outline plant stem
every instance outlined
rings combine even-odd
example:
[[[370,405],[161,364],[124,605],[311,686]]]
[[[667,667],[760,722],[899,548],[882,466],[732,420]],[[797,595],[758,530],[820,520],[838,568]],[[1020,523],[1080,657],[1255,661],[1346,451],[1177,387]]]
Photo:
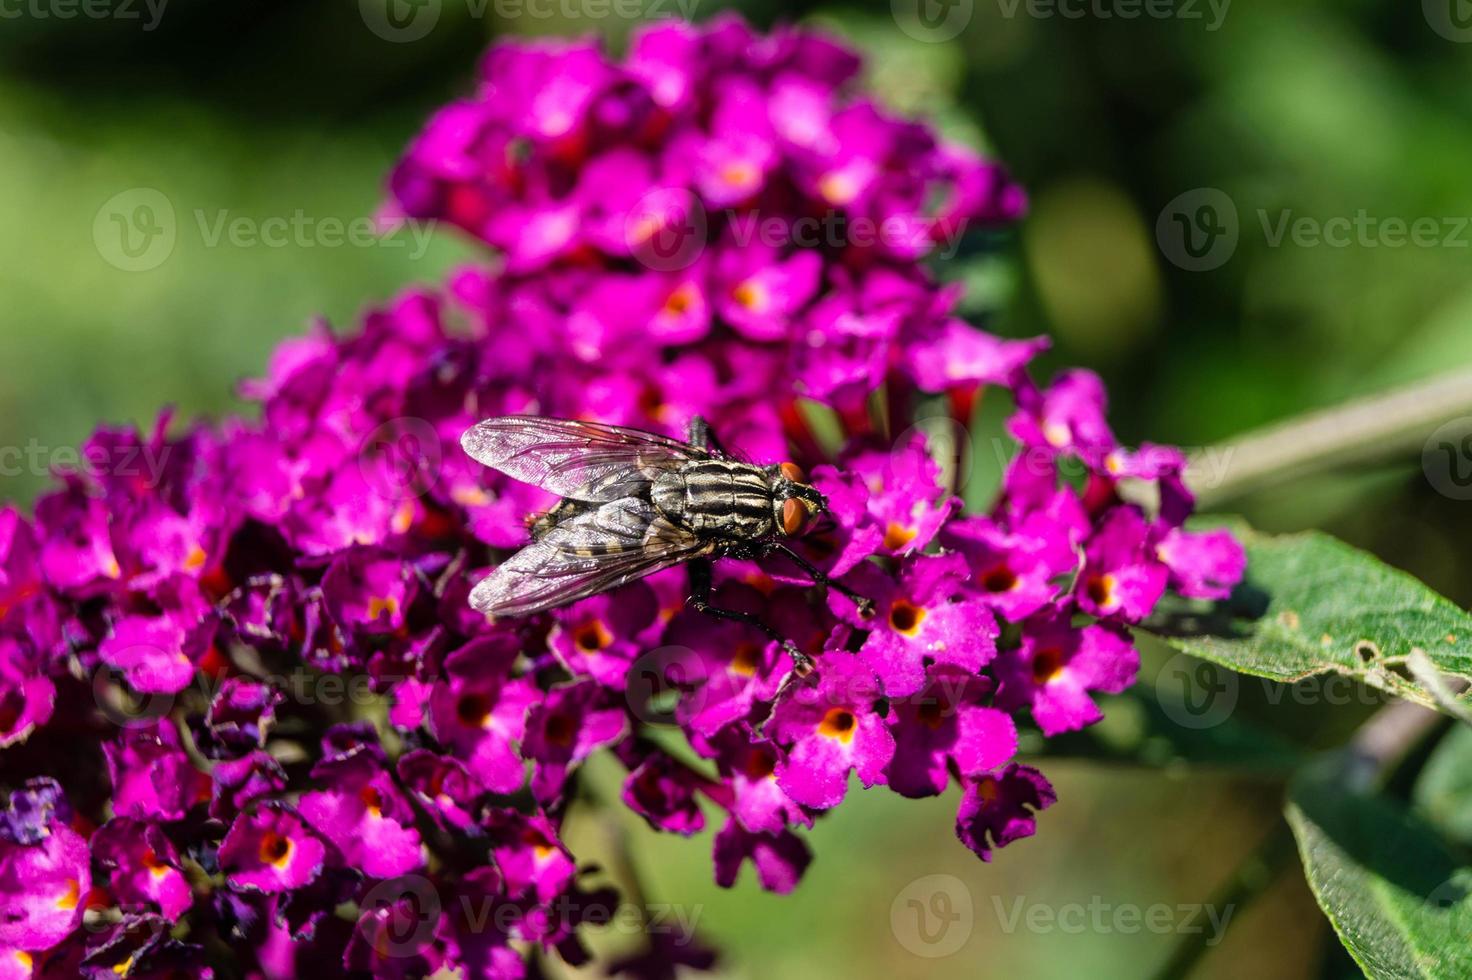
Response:
[[[1185,478],[1205,508],[1275,484],[1352,463],[1369,461],[1420,447],[1439,425],[1466,415],[1466,431],[1472,431],[1472,369],[1461,369],[1252,431],[1224,445],[1209,448],[1193,457]]]

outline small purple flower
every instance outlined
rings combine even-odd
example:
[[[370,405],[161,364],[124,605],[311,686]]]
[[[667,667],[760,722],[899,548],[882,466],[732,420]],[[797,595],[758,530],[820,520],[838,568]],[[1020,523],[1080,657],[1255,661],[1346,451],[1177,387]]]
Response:
[[[473,641],[445,658],[446,681],[435,686],[430,696],[428,712],[430,730],[490,791],[508,793],[517,790],[524,782],[524,766],[514,747],[523,738],[526,711],[535,696],[527,684],[507,678],[520,647],[514,637],[495,633]]]
[[[666,753],[656,750],[649,753],[635,768],[631,769],[623,785],[622,799],[629,808],[645,818],[654,829],[690,836],[704,828],[704,816],[698,804],[697,793],[706,780]]]
[[[1170,570],[1170,585],[1183,596],[1207,599],[1225,599],[1230,595],[1233,587],[1241,580],[1246,568],[1246,553],[1242,546],[1230,532],[1224,529],[1198,533],[1172,528],[1155,545],[1155,555]]]
[[[346,864],[374,878],[388,878],[407,873],[423,865],[419,833],[413,828],[413,811],[389,774],[371,752],[360,750],[317,764],[311,774],[327,788],[304,793],[297,808],[306,823],[339,849]]]
[[[930,455],[924,433],[916,432],[891,452],[862,452],[849,461],[850,469],[864,478],[869,490],[867,508],[871,521],[883,531],[881,546],[884,552],[894,556],[901,556],[923,550],[961,502],[946,494],[940,484],[940,467]]]
[[[914,694],[925,684],[928,665],[944,664],[976,673],[995,656],[996,620],[986,604],[964,590],[968,569],[959,554],[912,557],[901,566],[897,582],[880,573],[875,565],[863,565],[848,578],[856,589],[876,602],[876,615],[868,621],[854,617],[854,624],[870,630],[858,654],[879,677],[886,695],[898,699]],[[848,600],[830,596],[830,603],[836,606]]]
[[[609,687],[620,688],[624,685],[630,664],[643,651],[637,639],[654,621],[658,608],[657,598],[653,590],[644,582],[636,582],[613,592],[590,597],[553,613],[556,624],[549,638],[549,645],[575,676],[588,676]]]
[[[745,829],[754,833],[777,834],[791,824],[812,825],[812,817],[792,800],[780,786],[776,773],[780,752],[773,743],[736,724],[722,732],[713,744],[720,773],[732,797],[729,806],[730,813]]]
[[[212,758],[238,757],[265,747],[267,736],[275,720],[275,709],[284,701],[284,695],[273,687],[240,677],[230,677],[221,682],[201,723],[195,727],[195,740],[205,754]]]
[[[209,810],[210,818],[228,822],[256,801],[272,797],[284,791],[287,785],[286,773],[279,762],[267,752],[258,750],[238,759],[221,760],[215,766],[211,775],[213,786]]]
[[[28,655],[22,645],[10,637],[0,636],[0,750],[23,742],[38,728],[51,718],[55,706],[56,690],[52,681],[42,673],[34,658]]]
[[[485,827],[493,841],[492,852],[503,876],[506,895],[515,901],[545,906],[567,891],[577,872],[576,863],[571,853],[562,842],[552,822],[541,811],[528,815],[512,809],[493,809],[487,816]]]
[[[533,705],[527,715],[523,755],[537,764],[531,785],[533,794],[539,801],[550,802],[560,797],[566,779],[571,770],[598,748],[615,742],[624,736],[628,725],[624,712],[612,704],[606,692],[593,681],[580,681],[551,689],[543,700]]]
[[[173,694],[187,686],[194,677],[197,661],[209,647],[215,624],[209,603],[193,579],[176,576],[154,586],[149,597],[161,612],[157,615],[124,614],[114,622],[110,633],[99,646],[98,651],[103,661],[121,671],[131,687],[138,692]]]
[[[1135,509],[1127,507],[1116,507],[1109,511],[1099,524],[1085,548],[1085,562],[1076,587],[1079,606],[1086,612],[1101,617],[1117,618],[1127,622],[1137,622],[1147,617],[1165,590],[1169,572],[1149,546],[1150,527]]]
[[[990,861],[992,847],[1003,847],[1016,840],[1033,835],[1036,830],[1036,812],[1051,806],[1057,799],[1051,784],[1035,769],[1013,763],[998,772],[968,779],[957,816],[956,833],[960,841],[985,861]]]
[[[792,686],[775,707],[769,727],[774,740],[787,748],[787,755],[777,766],[778,785],[797,803],[817,809],[829,809],[841,802],[846,793],[848,772],[855,769],[866,788],[883,781],[883,773],[894,752],[895,742],[875,704],[881,694],[876,677],[862,662],[843,652],[830,652],[821,659],[817,673]]]
[[[460,760],[437,754],[427,749],[415,749],[406,753],[398,759],[397,773],[407,792],[442,826],[463,830],[473,823],[472,809],[480,791],[478,782]]]
[[[953,770],[962,777],[973,776],[1001,766],[1017,751],[1017,732],[1011,716],[1000,710],[982,705],[991,687],[990,681],[949,667],[932,671],[926,686],[912,697],[891,703],[891,725],[897,748],[887,770],[889,787],[901,795],[916,798],[943,793]]]
[[[1096,374],[1081,369],[1060,373],[1046,391],[1040,391],[1029,382],[1020,386],[1017,394],[1019,410],[1008,423],[1009,430],[1026,447],[1072,454],[1092,463],[1100,463],[1117,445],[1105,419],[1106,395],[1102,381]]]
[[[1006,531],[986,517],[974,516],[949,522],[940,535],[943,544],[960,552],[970,568],[969,586],[972,593],[1004,619],[1014,622],[1024,619],[1053,601],[1059,590],[1057,579],[1076,568],[1076,560],[1067,544],[1061,548],[1045,539]]]
[[[316,879],[325,864],[327,846],[289,809],[280,805],[266,804],[236,818],[222,841],[219,852],[220,865],[231,887],[270,894],[301,888]]]
[[[726,888],[733,887],[743,862],[750,860],[756,869],[759,883],[763,889],[779,894],[788,894],[796,887],[811,860],[811,853],[801,838],[786,830],[775,833],[754,833],[743,828],[736,819],[732,817],[714,837],[713,854],[716,884]]]
[[[169,922],[177,922],[193,903],[191,888],[183,871],[178,851],[159,825],[118,817],[98,829],[91,842],[94,857],[110,872],[109,887],[123,908],[134,911],[150,906],[157,909]]]
[[[1023,623],[1021,647],[998,656],[993,668],[1000,682],[996,703],[1009,711],[1027,705],[1046,736],[1080,729],[1097,721],[1103,716],[1089,695],[1090,690],[1117,694],[1134,682],[1139,666],[1139,655],[1123,632],[1107,625],[1072,626],[1068,611],[1043,615]]]
[[[142,820],[179,820],[194,805],[209,798],[210,779],[193,766],[183,749],[174,723],[166,718],[149,725],[122,730],[114,741],[103,744],[113,789],[113,809],[117,815]]]
[[[22,843],[0,836],[0,950],[46,950],[62,941],[80,922],[86,898],[91,888],[90,860],[87,842],[71,828],[59,822],[52,822],[46,829],[44,838],[34,843]]]

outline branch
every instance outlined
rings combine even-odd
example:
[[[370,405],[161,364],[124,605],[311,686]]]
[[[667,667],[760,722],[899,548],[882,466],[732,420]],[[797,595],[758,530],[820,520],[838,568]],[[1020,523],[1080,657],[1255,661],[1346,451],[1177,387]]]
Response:
[[[1185,478],[1204,508],[1280,483],[1347,464],[1373,460],[1420,447],[1438,426],[1460,416],[1472,416],[1472,369],[1462,369],[1259,429],[1222,446],[1212,447],[1193,457]],[[1468,418],[1467,430],[1472,432],[1472,418]]]

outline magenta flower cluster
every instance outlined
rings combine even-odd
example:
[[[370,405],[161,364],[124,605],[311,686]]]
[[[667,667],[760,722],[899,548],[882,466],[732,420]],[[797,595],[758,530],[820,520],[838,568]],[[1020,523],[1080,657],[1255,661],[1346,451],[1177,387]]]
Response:
[[[854,87],[860,60],[832,40],[802,29],[759,35],[735,18],[700,27],[668,22],[637,34],[621,63],[589,43],[498,44],[485,59],[475,94],[435,115],[391,177],[394,216],[450,222],[486,243],[495,255],[436,290],[413,290],[341,336],[321,327],[280,347],[265,377],[244,387],[260,420],[96,432],[82,455],[103,464],[60,475],[29,519],[8,508],[0,519],[0,978],[211,976],[213,963],[250,976],[523,977],[528,953],[585,962],[579,926],[607,921],[620,900],[560,839],[569,808],[598,805],[582,764],[600,751],[624,771],[621,801],[656,829],[689,836],[712,826],[715,879],[729,887],[748,860],[764,889],[794,889],[811,859],[801,831],[846,798],[851,778],[913,798],[960,788],[955,833],[979,857],[1029,834],[1055,794],[1041,772],[1016,760],[1019,721],[1055,736],[1099,719],[1092,692],[1121,692],[1139,665],[1129,632],[1166,592],[1220,599],[1242,575],[1244,553],[1228,534],[1184,531],[1191,504],[1175,449],[1120,447],[1106,424],[1103,386],[1085,371],[1036,387],[1025,368],[1046,342],[1001,340],[965,324],[922,260],[975,226],[1015,220],[1025,199],[999,166],[881,108]],[[809,558],[877,604],[870,619],[781,561],[719,565],[716,603],[760,615],[816,661],[805,677],[761,631],[694,612],[681,568],[528,620],[488,621],[467,606],[470,587],[528,537],[526,518],[553,501],[464,457],[458,436],[480,418],[515,413],[594,419],[679,434],[697,413],[731,446],[758,462],[794,461],[828,497],[832,520],[801,543]],[[1016,402],[1009,429],[1021,448],[989,510],[966,515],[914,416],[932,404],[966,413],[984,387]],[[649,978],[713,962],[697,940],[649,930],[646,949],[610,969]],[[1124,478],[1156,483],[1162,506],[1149,515],[1116,493]],[[841,445],[813,433],[814,408],[837,419]]]

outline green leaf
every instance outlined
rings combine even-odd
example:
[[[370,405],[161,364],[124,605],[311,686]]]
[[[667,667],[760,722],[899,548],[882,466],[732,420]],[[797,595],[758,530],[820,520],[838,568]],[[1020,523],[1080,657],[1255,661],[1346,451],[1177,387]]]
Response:
[[[1472,728],[1457,725],[1442,739],[1417,778],[1412,796],[1418,810],[1450,839],[1465,844],[1472,844]]]
[[[1313,766],[1292,783],[1286,815],[1297,840],[1308,883],[1343,944],[1367,975],[1373,978],[1464,978],[1472,976],[1472,918],[1472,868],[1460,866],[1432,832],[1398,805],[1384,798],[1356,795],[1335,781],[1330,770]]]
[[[1417,650],[1441,673],[1472,679],[1472,617],[1409,575],[1384,564],[1375,557],[1317,531],[1281,536],[1263,535],[1235,522],[1229,526],[1247,548],[1247,577],[1228,600],[1214,604],[1175,599],[1165,601],[1143,628],[1180,650],[1244,673],[1289,683],[1332,670],[1427,706],[1440,707],[1435,696],[1412,677],[1406,663]],[[1456,700],[1472,704],[1472,695],[1464,693]]]

